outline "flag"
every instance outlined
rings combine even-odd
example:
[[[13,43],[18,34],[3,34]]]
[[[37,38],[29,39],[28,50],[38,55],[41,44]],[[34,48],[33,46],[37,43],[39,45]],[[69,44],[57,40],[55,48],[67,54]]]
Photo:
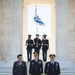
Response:
[[[43,25],[45,25],[41,20],[39,16],[37,14],[34,18],[34,21],[38,23],[38,24],[42,26]]]
[[[37,15],[37,6],[36,4],[35,12],[34,21],[37,23],[42,26],[42,25],[46,25],[42,22],[41,18]]]

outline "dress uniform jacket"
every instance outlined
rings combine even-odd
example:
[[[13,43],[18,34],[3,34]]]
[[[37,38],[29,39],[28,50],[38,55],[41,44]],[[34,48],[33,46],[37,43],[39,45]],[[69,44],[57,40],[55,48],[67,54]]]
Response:
[[[27,46],[27,50],[32,50],[33,46],[34,46],[33,41],[32,39],[26,41]]]
[[[37,38],[35,38],[34,41],[34,48],[36,49],[40,49],[41,47],[41,40]]]
[[[35,59],[30,62],[29,74],[34,75],[41,75],[43,72],[43,67],[42,60],[38,59],[37,63],[35,60]]]
[[[13,70],[13,75],[27,75],[27,71],[26,64],[23,60],[21,65],[18,64],[18,61],[16,61],[15,63],[14,61]]]
[[[54,62],[54,64],[50,63],[52,62],[47,62],[45,66],[45,74],[50,75],[59,75],[60,73],[60,67],[58,62]]]
[[[45,41],[43,38],[42,43],[42,50],[48,50],[49,46],[49,42],[46,38]]]

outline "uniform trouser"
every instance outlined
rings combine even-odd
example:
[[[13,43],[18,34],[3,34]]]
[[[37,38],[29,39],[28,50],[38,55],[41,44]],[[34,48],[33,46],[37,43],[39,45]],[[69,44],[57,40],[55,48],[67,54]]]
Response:
[[[34,51],[38,53],[38,58],[39,56],[40,49],[34,49],[36,50]]]
[[[48,60],[47,59],[47,50],[42,50],[43,60],[44,61]]]
[[[30,61],[32,57],[32,50],[27,50],[27,57],[28,61]]]

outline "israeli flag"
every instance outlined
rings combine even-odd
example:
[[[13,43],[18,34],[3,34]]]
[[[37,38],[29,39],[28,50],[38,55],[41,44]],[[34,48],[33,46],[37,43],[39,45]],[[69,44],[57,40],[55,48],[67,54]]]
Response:
[[[39,16],[37,14],[34,18],[34,21],[38,23],[38,24],[42,26],[43,25],[45,25],[41,20]]]

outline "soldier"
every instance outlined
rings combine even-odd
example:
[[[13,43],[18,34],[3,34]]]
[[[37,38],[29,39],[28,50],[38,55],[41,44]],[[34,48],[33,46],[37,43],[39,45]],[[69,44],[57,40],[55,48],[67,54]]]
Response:
[[[39,52],[41,47],[41,39],[39,39],[39,34],[36,34],[36,38],[34,40],[34,47],[36,53],[37,51],[38,54],[38,58],[39,56]]]
[[[33,59],[30,63],[29,74],[32,75],[42,75],[43,73],[43,66],[42,59],[41,61],[38,57],[38,55],[35,51],[34,54],[34,58],[36,59]]]
[[[58,62],[54,61],[55,59],[55,54],[50,54],[49,56],[51,61],[46,63],[45,68],[45,75],[60,75],[60,67]]]
[[[27,38],[26,43],[27,49],[26,47],[27,51],[27,57],[28,61],[31,61],[32,55],[33,44],[33,40],[31,39],[31,35],[28,35],[28,40]]]
[[[22,61],[22,54],[19,54],[17,57],[18,61],[14,62],[13,69],[13,75],[27,75],[27,71],[26,62]]]
[[[48,35],[43,35],[42,45],[42,49],[43,61],[46,61],[47,59],[47,52],[49,48],[49,42],[47,38],[46,40],[46,36]]]

